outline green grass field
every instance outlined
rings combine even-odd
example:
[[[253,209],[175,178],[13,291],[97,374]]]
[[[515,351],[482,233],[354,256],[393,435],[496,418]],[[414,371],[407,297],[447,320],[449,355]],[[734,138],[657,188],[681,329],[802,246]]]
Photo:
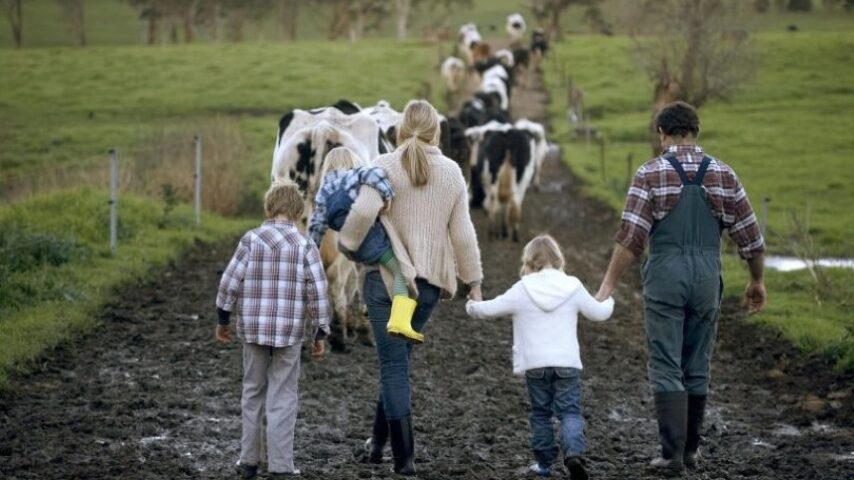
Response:
[[[279,116],[289,108],[322,106],[345,97],[368,106],[383,98],[399,108],[422,88],[424,80],[434,78],[435,50],[412,43],[398,44],[374,40],[361,43],[357,49],[346,43],[302,42],[296,45],[271,44],[199,45],[149,48],[145,46],[0,50],[0,178],[40,175],[58,166],[94,163],[107,167],[106,149],[115,146],[123,150],[122,171],[141,177],[152,173],[143,162],[147,157],[134,151],[156,145],[165,140],[189,139],[195,131],[208,131],[208,143],[228,151],[228,138],[246,147],[230,153],[237,169],[221,162],[226,174],[238,171],[238,188],[252,220],[228,220],[210,214],[199,230],[189,224],[190,207],[179,203],[170,213],[156,188],[153,196],[122,195],[120,203],[120,247],[116,258],[107,255],[107,198],[103,190],[77,190],[37,196],[0,209],[0,308],[0,385],[10,369],[25,367],[44,350],[93,326],[94,314],[116,285],[144,276],[153,267],[179,255],[195,238],[210,241],[231,235],[258,221],[262,194],[268,183],[271,154]]]
[[[854,199],[854,169],[850,168],[854,149],[850,133],[854,128],[854,88],[850,81],[854,73],[854,30],[847,31],[778,33],[764,32],[756,36],[759,59],[757,76],[729,102],[713,102],[701,108],[701,143],[705,149],[734,167],[745,186],[759,216],[763,197],[770,197],[767,241],[770,254],[791,254],[798,249],[792,219],[794,215],[808,222],[808,231],[820,256],[854,256],[854,238],[850,235],[854,212],[850,207]],[[629,175],[651,156],[645,130],[651,114],[652,86],[633,56],[632,42],[626,37],[579,36],[560,46],[548,69],[550,86],[560,85],[562,75],[571,76],[585,92],[585,108],[597,114],[591,123],[605,138],[604,170],[598,144],[573,139],[565,114],[566,104],[565,89],[554,87],[552,109],[556,137],[565,152],[566,162],[583,179],[586,193],[621,210]],[[854,318],[850,314],[854,291],[854,271],[828,271],[832,287],[823,289],[805,272],[785,273],[767,272],[767,281],[770,299],[767,311],[754,319],[781,329],[788,338],[808,352],[820,351],[836,357],[843,368],[854,368]],[[748,278],[742,266],[735,259],[726,262],[727,295],[740,295]]]

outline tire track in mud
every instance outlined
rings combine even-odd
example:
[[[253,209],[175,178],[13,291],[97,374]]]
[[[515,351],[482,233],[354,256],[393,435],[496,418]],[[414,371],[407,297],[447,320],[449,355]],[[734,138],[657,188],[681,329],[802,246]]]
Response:
[[[70,478],[231,478],[238,452],[240,431],[240,344],[220,345],[213,340],[215,290],[221,273],[237,240],[218,245],[197,245],[183,258],[146,281],[123,288],[100,315],[101,322],[92,334],[46,355],[37,372],[15,378],[0,396],[0,477],[13,479]],[[689,479],[852,479],[854,468],[852,375],[835,373],[826,359],[802,357],[775,333],[746,323],[735,305],[727,305],[720,325],[705,443],[706,466]],[[465,317],[462,299],[441,303],[426,329],[427,343],[415,350],[413,374],[417,462],[422,479],[509,479],[522,477],[531,458],[528,448],[527,401],[523,380],[511,376],[511,326],[509,320],[473,321]],[[644,466],[657,451],[656,428],[645,372],[646,359],[638,276],[632,273],[618,286],[616,315],[606,323],[579,322],[584,366],[584,402],[590,478],[651,479]],[[374,349],[356,344],[348,354],[332,354],[320,361],[304,361],[300,386],[301,402],[296,435],[296,463],[307,479],[387,478],[390,465],[359,465],[353,457],[369,434],[378,381]],[[582,197],[569,170],[554,158],[546,162],[543,187],[525,198],[522,242],[540,232],[552,233],[566,250],[567,269],[593,291],[604,273],[617,220],[612,211]],[[517,280],[521,244],[488,240],[481,234],[486,297],[497,296]],[[512,104],[517,115],[545,122],[547,96],[537,75],[531,90],[515,90]],[[480,233],[485,229],[485,217],[480,211],[473,214]]]

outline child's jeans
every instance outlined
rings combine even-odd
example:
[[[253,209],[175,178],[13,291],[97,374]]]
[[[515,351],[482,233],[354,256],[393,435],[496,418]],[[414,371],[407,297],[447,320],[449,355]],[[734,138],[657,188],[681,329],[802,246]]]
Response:
[[[300,368],[301,344],[280,348],[276,348],[250,343],[243,343],[243,390],[241,403],[242,411],[242,433],[240,463],[244,465],[258,465],[260,459],[261,437],[264,433],[262,417],[266,402],[267,427],[266,431],[268,471],[273,472],[289,473],[295,471],[293,452],[295,427],[298,405],[298,383]]]
[[[384,228],[378,220],[371,227],[358,250],[352,253],[352,260],[362,264],[372,265],[378,263],[384,252],[391,249],[391,243]],[[328,227],[337,232],[342,228],[354,202],[346,191],[341,190],[332,194],[327,200],[326,220]]]
[[[557,456],[558,450],[554,440],[553,414],[560,420],[560,442],[564,457],[582,455],[585,450],[581,404],[582,391],[581,370],[575,368],[555,367],[546,367],[526,370],[526,383],[531,403],[530,423],[532,431],[531,446],[537,461],[544,466],[550,466]]]

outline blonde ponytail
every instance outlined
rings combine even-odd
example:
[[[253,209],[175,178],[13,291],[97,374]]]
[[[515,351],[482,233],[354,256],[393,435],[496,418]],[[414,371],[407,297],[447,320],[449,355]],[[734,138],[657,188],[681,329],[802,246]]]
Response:
[[[423,100],[411,100],[403,111],[403,117],[398,129],[398,143],[401,154],[401,160],[412,185],[418,187],[426,185],[429,181],[429,166],[426,145],[438,145],[440,129],[438,114],[432,105]]]

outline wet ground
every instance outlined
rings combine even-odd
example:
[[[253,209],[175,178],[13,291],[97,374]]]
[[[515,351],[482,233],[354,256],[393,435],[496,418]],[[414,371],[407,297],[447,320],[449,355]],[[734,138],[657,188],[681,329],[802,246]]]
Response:
[[[215,291],[220,274],[235,245],[230,242],[222,245],[197,245],[182,259],[145,282],[123,288],[114,303],[103,308],[100,324],[90,336],[45,356],[37,372],[13,379],[8,390],[0,394],[0,477],[9,479],[188,478],[230,478],[237,455],[240,430],[240,345],[223,346],[213,341]],[[802,479],[849,480],[854,478],[854,375],[834,372],[828,360],[802,357],[775,333],[746,323],[736,303],[727,303],[719,330],[702,467],[691,479]],[[413,379],[417,458],[421,479],[508,479],[526,477],[525,466],[532,460],[528,450],[527,401],[523,382],[510,374],[511,327],[509,320],[473,321],[465,317],[462,299],[440,304],[427,329],[428,343],[416,349]],[[638,278],[633,271],[617,289],[617,311],[606,323],[580,322],[579,331],[584,365],[584,404],[591,479],[656,479],[644,467],[657,450],[651,400],[645,378],[645,351]],[[300,411],[296,434],[296,462],[307,479],[389,478],[388,467],[357,464],[353,454],[369,434],[378,378],[373,348],[356,344],[350,352],[303,363]],[[569,171],[554,158],[547,162],[543,188],[525,198],[523,240],[548,231],[566,248],[568,271],[578,276],[594,291],[606,268],[616,217],[606,209],[581,197]],[[481,234],[486,297],[497,296],[517,280],[521,244],[486,240]],[[540,90],[515,93],[516,114],[542,119],[546,94]],[[482,213],[474,212],[479,231],[485,227]]]

